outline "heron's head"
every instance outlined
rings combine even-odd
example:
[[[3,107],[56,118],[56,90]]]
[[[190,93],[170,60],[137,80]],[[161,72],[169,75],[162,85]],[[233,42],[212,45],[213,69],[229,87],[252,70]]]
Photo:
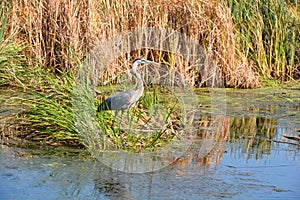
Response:
[[[142,58],[136,58],[133,62],[133,66],[146,63],[151,63],[153,62]]]

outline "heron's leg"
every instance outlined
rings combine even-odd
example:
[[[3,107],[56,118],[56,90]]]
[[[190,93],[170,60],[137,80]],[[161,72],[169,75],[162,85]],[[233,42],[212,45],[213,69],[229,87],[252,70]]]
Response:
[[[116,120],[117,115],[118,115],[119,110],[116,110],[115,113],[114,118],[112,123],[112,127],[113,127]]]
[[[121,115],[119,124],[120,134],[120,144],[121,148],[123,145],[123,141],[121,127],[122,118],[124,111],[125,110],[121,109]]]
[[[122,108],[121,113],[121,115],[119,124],[119,128],[121,128],[121,124],[124,111]]]
[[[119,110],[116,110],[115,113],[114,117],[111,127],[112,131],[113,129],[114,136],[116,136],[116,134],[114,126],[116,118],[118,114]]]
[[[119,110],[116,110],[115,113],[112,125],[111,127],[113,131],[115,137],[117,137],[116,131],[114,127],[114,124],[116,120],[117,116],[119,112]],[[122,146],[122,137],[120,134],[120,146]],[[123,112],[121,109],[122,112],[121,117],[122,117]],[[119,130],[120,128],[120,122],[119,124]]]
[[[131,118],[130,114],[129,110],[130,111],[128,108],[128,114],[129,128],[129,132],[131,132],[131,129],[133,118]]]

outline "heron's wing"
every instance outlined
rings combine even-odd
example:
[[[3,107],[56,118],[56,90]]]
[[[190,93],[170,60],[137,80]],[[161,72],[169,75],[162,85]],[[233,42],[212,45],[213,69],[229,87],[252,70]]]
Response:
[[[134,97],[135,91],[129,90],[131,91],[126,91],[119,93],[116,94],[108,98],[103,102],[102,102],[98,108],[98,111],[103,110],[122,110],[126,109],[131,106],[132,102],[131,99]]]

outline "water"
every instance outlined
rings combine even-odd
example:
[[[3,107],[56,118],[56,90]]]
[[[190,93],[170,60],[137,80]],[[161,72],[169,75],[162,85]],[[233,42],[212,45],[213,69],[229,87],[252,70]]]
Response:
[[[197,91],[197,95],[202,101],[201,118],[203,122],[214,120],[223,123],[215,130],[220,133],[211,150],[204,154],[200,152],[199,142],[195,141],[186,153],[172,164],[155,172],[133,174],[122,172],[109,168],[90,156],[85,150],[57,147],[44,149],[45,147],[31,149],[12,147],[2,145],[0,149],[0,199],[137,199],[287,199],[300,199],[300,164],[299,147],[297,141],[289,140],[283,137],[284,135],[297,136],[300,128],[300,91],[289,89],[282,90],[278,89],[271,92],[265,88],[259,90],[228,90],[226,94],[227,107],[226,114],[213,117],[205,115],[210,111],[205,109],[210,102],[209,98],[205,99],[209,94],[203,90]],[[208,130],[202,128],[202,133]]]

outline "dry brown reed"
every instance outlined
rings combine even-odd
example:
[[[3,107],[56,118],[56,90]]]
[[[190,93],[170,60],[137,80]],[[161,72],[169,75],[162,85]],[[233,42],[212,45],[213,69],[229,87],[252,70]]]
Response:
[[[258,79],[251,66],[245,58],[237,49],[235,45],[235,37],[233,33],[233,24],[229,8],[218,1],[198,0],[188,1],[170,0],[140,0],[136,1],[130,0],[120,1],[116,0],[108,1],[94,1],[77,0],[67,1],[55,0],[51,1],[45,0],[13,0],[9,27],[19,27],[17,38],[26,42],[30,46],[26,54],[30,61],[30,64],[38,62],[55,72],[62,71],[76,70],[77,59],[84,60],[88,52],[101,41],[115,34],[140,27],[157,27],[173,29],[187,35],[202,45],[208,54],[212,57],[222,73],[226,87],[253,88],[258,86]],[[130,55],[152,57],[158,62],[163,61],[169,63],[171,67],[175,67],[187,77],[193,85],[204,80],[197,80],[196,73],[182,59],[175,56],[170,56],[165,52],[154,53],[150,51],[141,50]],[[120,60],[108,68],[107,77],[112,78],[128,67],[128,62],[133,58],[125,54]]]

